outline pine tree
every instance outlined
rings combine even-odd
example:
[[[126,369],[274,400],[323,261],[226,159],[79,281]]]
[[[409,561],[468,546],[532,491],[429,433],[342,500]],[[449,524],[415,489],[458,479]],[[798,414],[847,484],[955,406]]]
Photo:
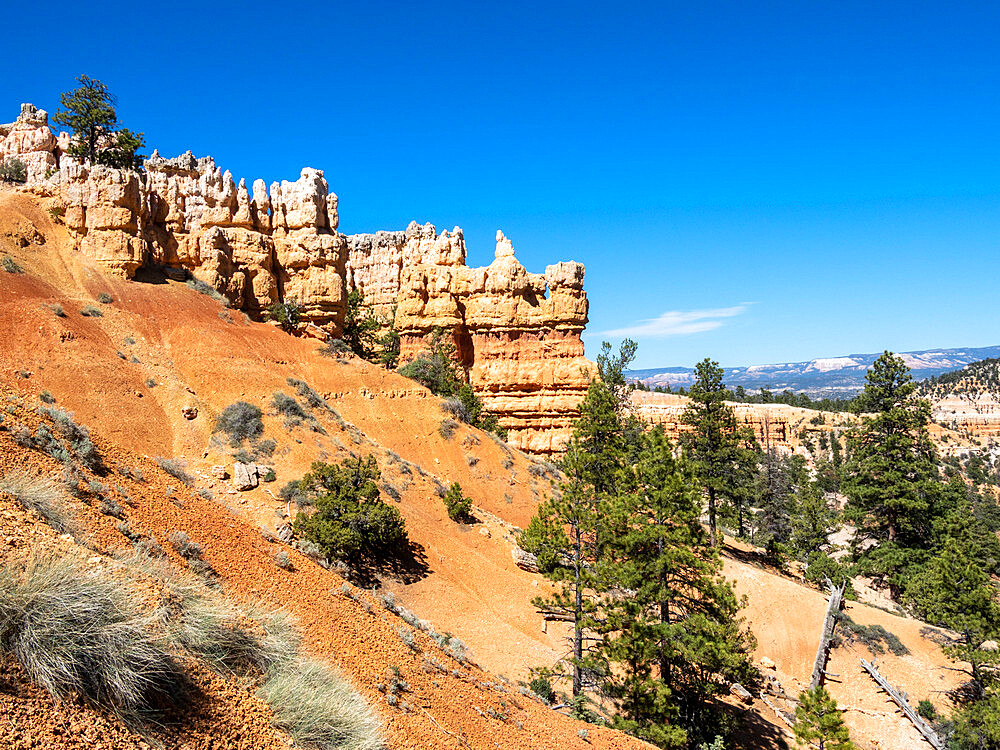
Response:
[[[625,341],[617,358],[611,355],[610,346],[604,346],[599,361],[599,373],[608,379],[593,379],[582,402],[572,438],[560,466],[566,478],[551,499],[540,505],[537,513],[521,536],[521,547],[537,555],[540,571],[561,586],[554,596],[537,598],[534,603],[540,609],[568,619],[572,624],[571,652],[572,688],[574,697],[578,696],[599,666],[595,660],[593,630],[599,605],[608,588],[602,565],[615,535],[613,524],[621,522],[622,516],[616,509],[627,486],[627,451],[626,426],[630,424],[622,406],[623,371],[635,354],[635,343]]]
[[[346,304],[346,309],[341,338],[351,349],[354,354],[364,359],[371,361],[376,360],[375,349],[378,340],[376,333],[381,326],[371,313],[363,308],[364,298],[361,289],[355,288],[348,293]]]
[[[542,504],[519,539],[520,546],[537,556],[539,571],[560,587],[551,595],[538,597],[533,602],[542,612],[570,622],[572,629],[569,661],[572,677],[572,693],[575,698],[584,690],[585,652],[585,637],[589,640],[601,584],[595,573],[599,517],[592,488],[586,478],[586,460],[578,441],[575,437],[571,442],[562,461],[562,470],[567,478],[556,493]]]
[[[943,649],[951,658],[968,664],[975,697],[982,697],[1000,659],[1000,654],[994,651],[980,648],[985,641],[1000,639],[1000,605],[997,600],[1000,591],[982,561],[983,544],[996,543],[996,536],[988,531],[985,540],[967,507],[963,505],[950,514],[949,534],[941,551],[913,578],[907,590],[907,596],[915,611],[926,621],[958,633],[957,640]]]
[[[142,167],[142,156],[136,152],[145,145],[142,133],[134,133],[118,124],[115,109],[116,100],[103,82],[81,74],[77,79],[81,86],[71,91],[61,94],[60,101],[63,108],[53,115],[53,122],[68,126],[73,132],[73,139],[68,151],[69,155],[93,164],[102,164],[122,169],[137,169]]]
[[[757,454],[749,447],[756,447],[756,441],[751,431],[738,425],[734,410],[725,402],[728,392],[723,383],[723,369],[715,362],[707,358],[697,364],[695,371],[696,379],[689,391],[690,403],[682,416],[682,422],[693,429],[682,433],[681,441],[687,456],[693,463],[696,477],[707,495],[710,536],[713,546],[717,544],[717,518],[720,499],[726,500],[736,508],[740,533],[744,531],[744,506]]]
[[[855,750],[856,746],[851,742],[848,730],[843,721],[842,713],[824,686],[818,686],[800,693],[799,704],[796,708],[796,723],[793,728],[799,745],[815,745],[821,750]]]
[[[861,571],[887,584],[893,599],[898,600],[912,567],[923,560],[932,540],[931,524],[937,509],[935,500],[941,488],[935,463],[936,453],[929,436],[930,408],[927,401],[912,397],[916,387],[904,360],[886,351],[867,373],[865,390],[856,400],[857,408],[866,414],[862,427],[849,433],[848,445],[851,456],[845,467],[844,490],[849,499],[845,515],[858,528],[853,543]]]
[[[796,552],[806,555],[817,550],[828,543],[828,535],[833,529],[837,515],[829,506],[823,494],[815,483],[805,482],[796,493],[791,522],[792,527],[791,544]]]
[[[612,590],[629,594],[605,597],[599,620],[603,641],[600,653],[609,664],[602,689],[616,701],[620,712],[617,725],[662,747],[678,747],[718,723],[711,718],[711,700],[729,681],[745,678],[753,636],[742,629],[737,598],[728,583],[720,579],[721,564],[716,549],[710,545],[700,521],[700,499],[687,461],[678,458],[661,427],[643,434],[641,449],[634,470],[633,491],[623,497],[623,503],[612,506],[618,517],[612,524],[617,532],[604,560],[604,576],[614,585]]]

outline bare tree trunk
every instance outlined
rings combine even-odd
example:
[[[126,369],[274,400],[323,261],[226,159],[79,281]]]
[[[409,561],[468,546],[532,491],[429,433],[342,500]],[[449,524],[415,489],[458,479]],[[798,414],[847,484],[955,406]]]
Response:
[[[717,542],[716,500],[715,495],[715,491],[713,487],[709,486],[708,490],[709,506],[709,520],[710,540],[712,547],[716,546]]]

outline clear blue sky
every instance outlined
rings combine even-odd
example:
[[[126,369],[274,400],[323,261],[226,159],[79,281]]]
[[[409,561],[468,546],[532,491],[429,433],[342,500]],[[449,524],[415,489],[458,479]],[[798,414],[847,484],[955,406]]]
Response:
[[[210,155],[239,178],[295,179],[301,166],[321,167],[341,201],[341,229],[347,233],[404,227],[412,219],[465,228],[471,265],[491,262],[496,228],[503,228],[529,271],[561,259],[585,262],[591,309],[587,351],[638,326],[639,366],[689,365],[708,354],[726,365],[756,364],[859,352],[997,344],[1000,223],[1000,6],[979,2],[798,2],[532,3],[463,4],[381,3],[102,3],[99,11],[84,3],[11,4],[3,20],[17,41],[0,82],[0,120],[13,120],[21,100],[52,110],[80,72],[104,80],[119,97],[119,118],[167,157],[187,150]]]

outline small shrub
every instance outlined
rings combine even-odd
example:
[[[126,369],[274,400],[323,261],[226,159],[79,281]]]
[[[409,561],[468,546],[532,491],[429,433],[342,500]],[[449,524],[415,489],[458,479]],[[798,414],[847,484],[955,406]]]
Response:
[[[447,653],[458,661],[463,663],[468,659],[467,646],[461,640],[453,636],[448,640],[444,649]]]
[[[163,471],[177,479],[187,486],[192,486],[194,483],[194,478],[186,472],[186,464],[182,461],[178,459],[167,459],[159,457],[155,459],[157,463]]]
[[[196,278],[186,280],[186,285],[198,293],[203,294],[220,303],[228,307],[229,303],[227,299],[210,285]]]
[[[145,382],[146,387],[151,389],[155,387],[156,387],[157,383],[155,379],[151,378],[147,378]]]
[[[406,627],[402,626],[398,628],[397,633],[401,641],[407,646],[414,651],[418,650],[415,640],[415,636],[413,631]]]
[[[57,700],[76,693],[99,707],[107,708],[124,717],[135,719],[164,703],[173,703],[183,692],[183,678],[157,633],[155,614],[143,614],[135,602],[125,594],[119,581],[101,579],[73,560],[36,557],[16,568],[10,565],[0,566],[0,650],[13,656],[31,678]]]
[[[52,477],[43,477],[33,476],[23,472],[12,472],[5,475],[0,482],[0,490],[10,495],[27,509],[37,512],[52,528],[61,533],[71,532],[74,527],[71,516],[64,503],[59,481]]]
[[[322,548],[317,544],[309,540],[297,540],[294,545],[299,551],[325,568],[329,568],[330,564]]]
[[[293,570],[294,567],[291,559],[287,551],[281,550],[274,555],[273,558],[276,564],[281,568],[285,570]]]
[[[179,530],[170,533],[167,538],[170,543],[179,554],[186,559],[200,559],[203,552],[202,545],[192,541],[187,533]]]
[[[447,440],[452,440],[459,423],[452,419],[444,419],[439,426],[439,432],[442,437]]]
[[[346,748],[353,750],[377,750],[382,747],[378,723],[366,702],[329,665],[314,659],[305,658],[292,661],[269,673],[256,694],[272,708],[275,725],[288,733],[296,742],[323,750]]]
[[[272,399],[272,406],[278,413],[288,418],[294,419],[305,420],[309,416],[296,399],[281,392],[274,392]]]
[[[936,709],[932,702],[928,699],[921,699],[917,708],[917,713],[923,718],[929,721],[934,721],[939,717]]]
[[[312,408],[320,408],[329,409],[328,405],[322,397],[304,381],[289,377],[286,380],[287,384],[295,388],[298,395],[304,398],[308,406]]]
[[[253,440],[262,434],[263,430],[262,415],[260,408],[242,401],[238,401],[226,407],[217,419],[215,431],[228,434],[233,445],[238,445],[245,439]]]
[[[25,183],[27,180],[27,171],[26,166],[22,160],[15,157],[11,157],[0,162],[0,181],[19,183]]]
[[[49,308],[53,313],[56,317],[63,318],[67,317],[64,309],[60,304],[54,303],[49,306]]]
[[[353,354],[351,348],[347,343],[340,339],[330,339],[326,345],[319,350],[319,355],[330,357],[339,357]]]
[[[471,516],[470,513],[472,505],[472,499],[464,496],[461,486],[458,482],[454,482],[449,488],[443,499],[449,518],[454,521],[459,522],[470,520]]]
[[[90,305],[85,307],[81,309],[80,314],[85,317],[103,317],[103,312],[98,308],[94,306]]]
[[[301,318],[301,309],[294,299],[290,299],[283,302],[278,302],[274,303],[267,308],[264,316],[266,320],[277,322],[283,330],[290,331],[294,330]]]
[[[277,477],[274,469],[269,467],[266,473],[261,477],[261,481],[269,483],[276,481]]]
[[[141,538],[133,542],[133,547],[137,554],[152,558],[165,558],[166,554],[163,548],[155,538],[151,536],[149,537]]]
[[[102,304],[110,304],[114,302],[113,298],[109,293],[101,292],[97,297],[97,301]]]
[[[552,704],[555,699],[555,692],[549,680],[541,676],[539,676],[532,679],[529,683],[529,689],[547,703]]]
[[[909,649],[902,643],[896,635],[888,631],[882,626],[878,624],[867,626],[856,623],[846,612],[841,611],[835,614],[837,623],[841,631],[851,640],[857,640],[864,644],[874,654],[884,654],[886,646],[894,655],[902,656],[910,653]]]
[[[48,404],[52,404],[56,403],[56,398],[47,390],[43,390],[39,395],[39,399],[44,403]]]
[[[467,464],[470,468],[474,467],[478,464],[480,459],[476,456],[471,454],[466,456],[466,460]]]
[[[271,439],[266,439],[254,443],[251,447],[254,458],[268,457],[272,456],[277,446],[276,440]]]
[[[233,456],[234,461],[239,463],[248,464],[252,463],[253,459],[249,452],[245,449],[241,449],[234,453]]]
[[[3,268],[7,273],[14,274],[24,274],[24,269],[9,256],[5,256],[2,261]]]
[[[100,513],[119,519],[124,519],[125,511],[119,503],[113,499],[109,498],[106,498],[101,501],[100,508]]]

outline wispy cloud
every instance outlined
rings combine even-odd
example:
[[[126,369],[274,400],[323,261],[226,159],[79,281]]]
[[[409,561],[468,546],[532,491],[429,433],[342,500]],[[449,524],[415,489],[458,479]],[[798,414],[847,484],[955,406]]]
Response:
[[[605,331],[595,335],[615,337],[660,338],[689,335],[716,329],[723,325],[725,319],[740,315],[747,309],[748,303],[731,307],[688,311],[668,311],[655,318],[642,320],[632,325],[617,329]]]

